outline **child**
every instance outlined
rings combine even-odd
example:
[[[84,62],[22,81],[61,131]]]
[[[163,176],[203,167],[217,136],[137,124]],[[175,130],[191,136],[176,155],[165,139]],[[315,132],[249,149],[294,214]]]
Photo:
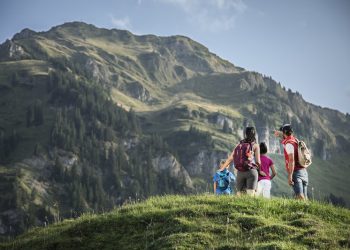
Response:
[[[267,147],[265,143],[263,142],[261,143],[260,144],[260,153],[261,165],[258,179],[257,196],[261,195],[266,198],[270,198],[271,182],[272,179],[276,176],[276,172],[275,170],[273,161],[268,157],[266,155],[267,151]],[[270,167],[272,171],[272,175],[270,178]]]
[[[225,194],[233,194],[233,191],[231,187],[231,182],[235,182],[235,175],[229,171],[228,172],[228,168],[225,168],[221,171],[217,171],[214,176],[213,178],[214,184],[214,193],[218,195]],[[225,160],[221,160],[220,164],[220,168],[225,162]]]

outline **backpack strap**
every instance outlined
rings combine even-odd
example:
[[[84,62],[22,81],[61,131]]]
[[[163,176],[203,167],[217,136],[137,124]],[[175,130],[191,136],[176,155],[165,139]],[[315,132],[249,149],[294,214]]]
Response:
[[[239,144],[244,143],[248,143],[250,147],[251,151],[253,151],[253,147],[255,143],[256,142],[249,142],[245,140],[243,140],[239,142],[241,143]]]

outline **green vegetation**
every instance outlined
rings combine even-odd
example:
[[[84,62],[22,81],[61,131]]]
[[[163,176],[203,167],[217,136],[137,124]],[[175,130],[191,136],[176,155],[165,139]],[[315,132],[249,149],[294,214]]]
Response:
[[[1,174],[2,186],[6,192],[0,194],[0,211],[16,209],[16,220],[12,221],[7,214],[1,215],[9,234],[19,234],[34,225],[40,225],[54,221],[61,217],[65,218],[79,215],[83,212],[108,210],[130,198],[144,198],[152,195],[168,193],[183,193],[188,187],[179,179],[166,172],[155,170],[152,161],[155,157],[167,155],[170,150],[162,138],[155,134],[143,135],[138,118],[132,110],[127,111],[115,105],[110,99],[107,91],[95,83],[76,79],[72,73],[57,70],[46,75],[44,81],[40,78],[32,78],[30,89],[20,84],[9,85],[9,91],[1,94],[4,104],[1,109],[0,152],[0,162],[5,165]],[[137,141],[131,151],[126,145],[133,140]],[[67,158],[72,162],[67,165]]]
[[[153,197],[144,202],[125,206],[101,215],[86,214],[76,220],[68,220],[43,228],[37,228],[6,243],[0,245],[0,249],[165,249],[308,249],[337,249],[350,247],[350,210],[316,202],[303,202],[278,198],[269,200],[245,197],[202,195],[200,196],[175,196]]]

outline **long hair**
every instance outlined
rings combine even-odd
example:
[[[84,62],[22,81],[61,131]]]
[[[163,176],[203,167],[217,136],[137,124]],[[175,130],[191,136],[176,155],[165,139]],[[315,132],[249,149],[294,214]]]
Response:
[[[255,128],[253,127],[246,127],[245,134],[245,140],[249,142],[254,142],[256,141],[255,134],[256,136]]]

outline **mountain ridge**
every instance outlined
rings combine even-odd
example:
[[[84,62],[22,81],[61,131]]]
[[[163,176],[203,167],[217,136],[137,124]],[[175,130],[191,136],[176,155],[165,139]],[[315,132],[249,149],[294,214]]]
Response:
[[[152,34],[137,35],[127,30],[113,28],[111,29],[104,28],[102,27],[98,27],[92,24],[88,24],[84,22],[77,21],[73,21],[71,22],[67,22],[61,25],[58,25],[53,27],[47,31],[39,31],[39,32],[26,28],[23,29],[19,32],[14,35],[11,40],[15,39],[19,39],[26,38],[31,35],[36,34],[46,34],[51,31],[54,31],[55,29],[67,26],[68,27],[75,27],[79,28],[80,24],[87,27],[91,27],[95,29],[103,30],[107,32],[113,31],[120,32],[124,32],[135,37],[146,38],[150,37],[151,38],[165,38],[169,39],[174,38],[180,37],[178,38],[183,38],[196,43],[208,51],[210,51],[206,47],[190,38],[186,36],[180,35],[160,36]],[[303,100],[307,103],[316,107],[327,110],[340,112],[340,113],[345,115],[346,113],[340,111],[334,108],[332,108],[313,103],[309,101]],[[254,71],[250,71],[240,67],[237,68],[239,68],[243,71],[250,72],[252,72],[260,74],[260,73]],[[221,59],[236,67],[232,62],[231,62],[225,59]],[[217,56],[216,54],[211,52],[213,55]],[[298,93],[297,91],[293,93]]]

